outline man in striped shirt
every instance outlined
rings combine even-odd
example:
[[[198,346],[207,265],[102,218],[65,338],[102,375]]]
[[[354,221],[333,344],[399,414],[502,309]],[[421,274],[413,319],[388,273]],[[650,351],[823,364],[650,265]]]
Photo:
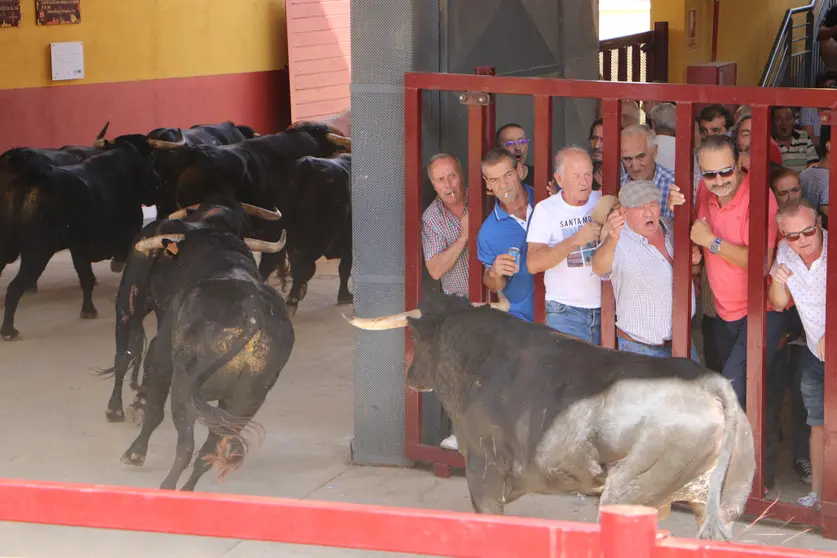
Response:
[[[772,111],[772,135],[779,145],[782,154],[783,166],[801,172],[809,166],[819,160],[815,147],[806,132],[794,129],[794,114],[791,107],[774,107]]]
[[[608,235],[593,257],[593,271],[603,279],[612,281],[616,304],[618,350],[660,357],[671,357],[674,228],[671,219],[661,219],[659,191],[652,181],[642,180],[630,182],[621,188],[618,199],[621,207],[611,212],[603,229]],[[693,265],[700,262],[700,253],[693,247],[692,254]],[[691,358],[699,362],[695,344],[691,343]],[[695,291],[692,285],[692,316],[695,311]]]
[[[461,165],[457,158],[447,153],[439,153],[432,157],[426,169],[437,196],[424,212],[422,218],[422,243],[427,269],[432,278],[440,281],[444,293],[468,297],[468,253],[467,249],[468,233],[467,200],[466,190],[463,184]]]

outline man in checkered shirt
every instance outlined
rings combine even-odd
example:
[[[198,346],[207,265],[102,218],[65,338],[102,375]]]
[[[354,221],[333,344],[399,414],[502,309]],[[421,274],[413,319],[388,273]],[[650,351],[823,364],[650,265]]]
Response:
[[[658,151],[655,133],[644,125],[631,125],[621,131],[621,157],[624,173],[621,178],[621,187],[631,181],[651,181],[658,188],[661,213],[664,218],[673,218],[673,214],[666,205],[671,185],[674,183],[674,174],[671,170],[655,162]]]
[[[427,168],[428,175],[437,195],[422,215],[422,243],[425,261],[429,274],[435,279],[441,281],[442,290],[447,294],[468,297],[468,253],[467,249],[468,235],[467,200],[466,190],[463,184],[461,164],[457,158],[448,153],[439,153],[430,158]]]
[[[618,345],[619,350],[660,357],[671,357],[674,226],[672,220],[660,218],[659,190],[651,180],[631,181],[620,189],[618,200],[620,207],[611,212],[603,229],[604,241],[593,256],[593,271],[603,279],[612,281],[616,305]],[[617,199],[613,196],[607,196],[598,203],[612,205]],[[692,264],[700,263],[700,253],[693,247]],[[699,363],[695,344],[691,343],[691,358]],[[691,301],[692,317],[695,311],[695,292],[692,284]]]

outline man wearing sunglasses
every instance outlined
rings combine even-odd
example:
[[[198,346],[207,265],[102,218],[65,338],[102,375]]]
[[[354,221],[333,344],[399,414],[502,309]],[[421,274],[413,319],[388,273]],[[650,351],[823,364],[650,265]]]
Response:
[[[526,164],[530,142],[526,136],[525,131],[519,124],[513,123],[508,123],[497,130],[496,137],[497,145],[503,147],[507,150],[515,157],[518,167],[522,166],[521,170],[523,173],[522,183],[526,185],[534,187],[534,170],[533,166]]]
[[[801,389],[803,401],[808,414],[807,423],[811,426],[810,449],[812,474],[810,494],[797,500],[800,505],[812,508],[819,508],[819,501],[822,490],[823,463],[824,383],[827,244],[827,232],[823,230],[816,209],[809,201],[802,199],[782,207],[777,214],[778,225],[785,238],[778,245],[776,261],[771,270],[772,282],[768,296],[774,307],[785,307],[792,296],[800,316],[807,339],[807,350],[803,351]]]
[[[723,365],[722,374],[731,380],[742,407],[746,409],[746,383],[748,266],[750,175],[743,172],[738,163],[738,151],[735,141],[727,135],[713,135],[704,138],[698,148],[698,159],[701,171],[701,185],[696,203],[696,219],[691,228],[691,240],[703,249],[707,276],[715,298],[715,305],[719,320],[715,329],[717,349]],[[780,338],[785,331],[786,317],[768,304],[766,360],[768,364],[768,378]],[[778,207],[774,194],[768,190],[768,262],[772,260],[778,229],[775,219]],[[678,187],[672,186],[668,204],[672,210],[686,201]]]

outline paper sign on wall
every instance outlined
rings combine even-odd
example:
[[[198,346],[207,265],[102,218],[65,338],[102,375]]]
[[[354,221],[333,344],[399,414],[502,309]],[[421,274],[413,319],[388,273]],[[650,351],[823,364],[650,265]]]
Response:
[[[61,42],[59,43],[51,43],[51,57],[52,79],[56,81],[61,80],[84,79],[84,61],[83,42]]]
[[[18,27],[19,25],[21,15],[20,8],[20,0],[0,0],[0,27]]]
[[[76,24],[81,22],[80,5],[80,0],[36,0],[36,25]]]

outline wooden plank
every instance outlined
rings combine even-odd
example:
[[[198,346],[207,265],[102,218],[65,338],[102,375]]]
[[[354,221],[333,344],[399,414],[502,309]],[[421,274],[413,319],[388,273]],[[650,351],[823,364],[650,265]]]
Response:
[[[301,105],[315,102],[332,100],[350,96],[350,88],[348,84],[337,85],[313,89],[297,90],[292,91],[298,99],[295,103]]]
[[[349,42],[327,45],[323,45],[307,47],[292,47],[293,55],[290,59],[290,63],[295,63],[301,61],[307,61],[338,56],[350,56],[351,50],[351,46]]]
[[[346,2],[330,2],[297,4],[287,4],[286,17],[288,21],[303,18],[344,15],[350,14],[350,4],[347,0]]]
[[[338,71],[336,72],[325,72],[302,76],[296,76],[294,91],[340,85],[349,85],[351,82],[351,71]]]
[[[295,110],[294,121],[310,118],[323,115],[333,115],[350,108],[351,100],[349,96],[344,98],[305,104],[298,104],[294,106]]]
[[[337,57],[317,59],[305,61],[294,61],[294,64],[289,67],[290,74],[295,78],[308,75],[320,73],[340,71],[347,71],[351,72],[351,56],[335,56]]]
[[[328,45],[345,42],[348,43],[351,39],[351,33],[349,28],[333,29],[321,31],[316,31],[300,33],[295,32],[289,33],[288,38],[290,48],[298,47],[302,47]]]
[[[350,27],[350,14],[340,14],[338,15],[306,18],[295,19],[291,30],[292,33],[325,30],[337,28],[345,28]]]

